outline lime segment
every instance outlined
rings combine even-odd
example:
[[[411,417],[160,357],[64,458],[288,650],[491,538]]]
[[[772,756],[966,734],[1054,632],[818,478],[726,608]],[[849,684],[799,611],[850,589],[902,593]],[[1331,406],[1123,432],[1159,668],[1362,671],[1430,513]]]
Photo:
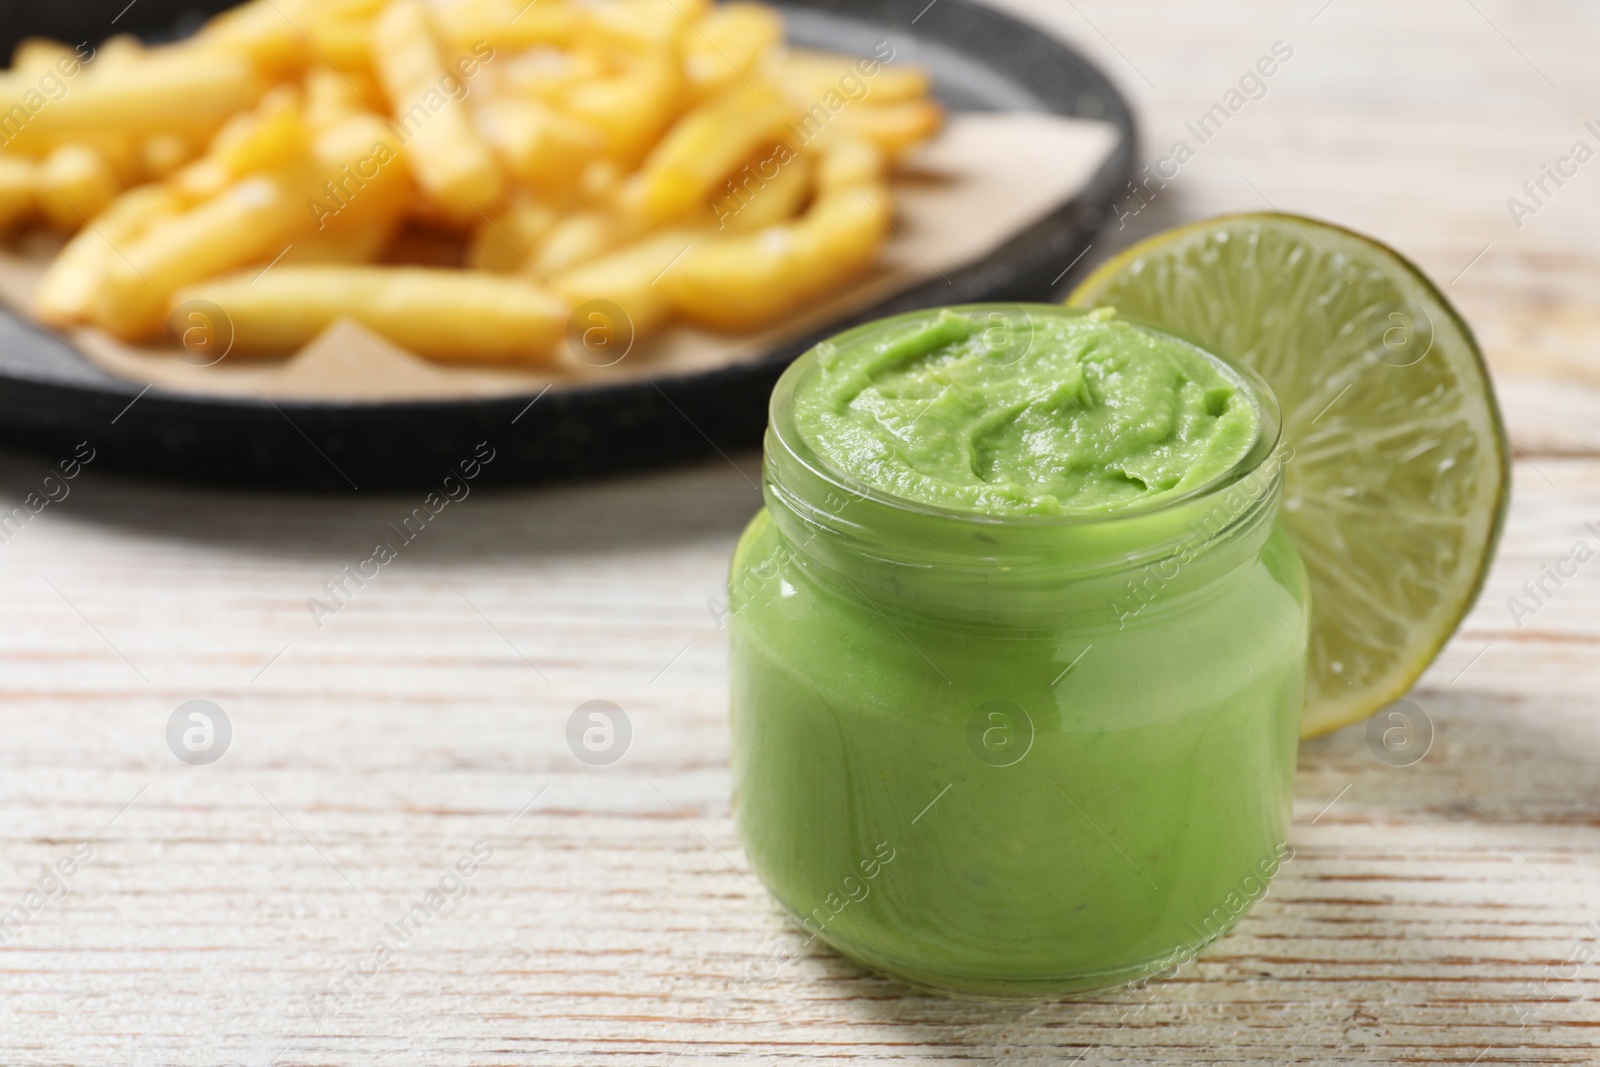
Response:
[[[1199,342],[1252,367],[1271,385],[1280,400],[1290,450],[1282,516],[1308,568],[1313,596],[1303,737],[1321,734],[1366,717],[1408,690],[1458,626],[1480,589],[1504,519],[1510,477],[1509,450],[1485,364],[1470,330],[1438,289],[1399,254],[1365,237],[1315,220],[1280,213],[1220,217],[1154,236],[1094,271],[1067,301],[1077,307],[1107,306]]]

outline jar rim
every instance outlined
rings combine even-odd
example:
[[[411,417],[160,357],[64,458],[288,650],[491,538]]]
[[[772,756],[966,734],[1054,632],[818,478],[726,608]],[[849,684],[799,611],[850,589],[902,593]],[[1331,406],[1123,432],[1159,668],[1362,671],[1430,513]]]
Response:
[[[767,464],[770,481],[774,442],[818,481],[859,501],[908,515],[965,526],[1050,529],[1100,527],[1169,513],[1229,489],[1266,465],[1282,444],[1282,420],[1280,404],[1270,385],[1248,366],[1188,336],[1118,312],[1117,319],[1140,330],[1188,346],[1219,365],[1243,387],[1242,391],[1256,410],[1258,426],[1256,441],[1233,465],[1203,483],[1152,504],[1137,504],[1101,511],[1070,511],[1053,514],[1020,513],[990,514],[939,506],[905,498],[869,485],[830,465],[809,446],[792,421],[792,399],[805,377],[816,369],[818,351],[947,311],[963,313],[1015,310],[1029,315],[1039,312],[1073,318],[1090,312],[1051,303],[1001,302],[957,305],[919,309],[861,324],[819,342],[794,360],[779,379],[769,399]]]

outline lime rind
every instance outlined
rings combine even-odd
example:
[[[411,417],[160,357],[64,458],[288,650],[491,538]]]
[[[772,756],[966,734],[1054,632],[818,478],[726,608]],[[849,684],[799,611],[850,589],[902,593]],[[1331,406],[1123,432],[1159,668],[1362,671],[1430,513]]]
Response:
[[[1155,236],[1101,266],[1067,300],[1079,307],[1106,305],[1198,340],[1252,367],[1275,389],[1284,413],[1284,436],[1293,452],[1286,474],[1283,519],[1307,563],[1313,594],[1304,736],[1312,736],[1360,720],[1406,692],[1447,642],[1479,594],[1504,522],[1510,479],[1510,453],[1486,367],[1470,329],[1436,286],[1399,254],[1357,233],[1308,218],[1275,213],[1220,217]]]

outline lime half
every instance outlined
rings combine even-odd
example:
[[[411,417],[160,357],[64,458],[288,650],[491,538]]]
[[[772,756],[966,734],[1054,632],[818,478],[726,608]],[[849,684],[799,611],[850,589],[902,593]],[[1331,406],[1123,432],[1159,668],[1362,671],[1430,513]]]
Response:
[[[1318,735],[1362,719],[1409,690],[1454,631],[1478,594],[1503,523],[1510,477],[1508,445],[1482,356],[1468,327],[1435,286],[1399,254],[1368,238],[1315,220],[1279,213],[1219,217],[1151,237],[1099,268],[1067,300],[1076,307],[1106,306],[1196,340],[1249,365],[1271,385],[1281,402],[1289,454],[1282,516],[1308,568],[1313,598],[1302,736]]]

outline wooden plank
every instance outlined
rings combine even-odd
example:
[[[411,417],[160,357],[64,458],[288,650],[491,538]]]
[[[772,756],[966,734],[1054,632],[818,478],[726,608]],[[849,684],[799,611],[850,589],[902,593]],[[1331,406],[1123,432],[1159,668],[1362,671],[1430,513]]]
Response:
[[[807,1063],[869,1055],[887,1062],[1024,1059],[1171,1063],[1396,1060],[1455,1062],[1587,1062],[1593,1057],[1593,965],[1556,981],[1561,961],[1592,940],[1590,904],[1600,877],[1592,799],[1600,785],[1593,588],[1575,584],[1518,632],[1503,602],[1600,507],[1600,459],[1540,458],[1553,488],[1519,465],[1519,504],[1488,591],[1464,630],[1414,695],[1436,727],[1435,747],[1413,768],[1375,760],[1359,727],[1305,746],[1296,807],[1295,858],[1241,928],[1173,982],[1071,1004],[995,1008],[920,998],[813,947],[770,979],[747,982],[777,945],[800,946],[748,875],[728,818],[721,639],[708,609],[736,531],[756,501],[743,473],[724,464],[594,487],[476,497],[317,631],[302,602],[405,501],[302,501],[218,496],[97,479],[53,521],[6,545],[4,588],[22,623],[4,656],[3,901],[20,900],[41,867],[84,839],[96,855],[6,947],[0,985],[6,1048],[17,1063],[268,1061],[287,1045],[280,1062],[667,1062],[759,1057]],[[339,981],[477,840],[494,849],[461,898],[430,918],[385,967]],[[578,703],[601,697],[624,706],[636,727],[633,748],[615,768],[586,769],[565,749],[565,718]],[[207,769],[176,763],[161,733],[169,709],[196,695],[224,706],[237,730],[227,758]],[[668,520],[646,532],[630,521],[644,507]],[[5,484],[26,483],[27,463],[11,461]]]

